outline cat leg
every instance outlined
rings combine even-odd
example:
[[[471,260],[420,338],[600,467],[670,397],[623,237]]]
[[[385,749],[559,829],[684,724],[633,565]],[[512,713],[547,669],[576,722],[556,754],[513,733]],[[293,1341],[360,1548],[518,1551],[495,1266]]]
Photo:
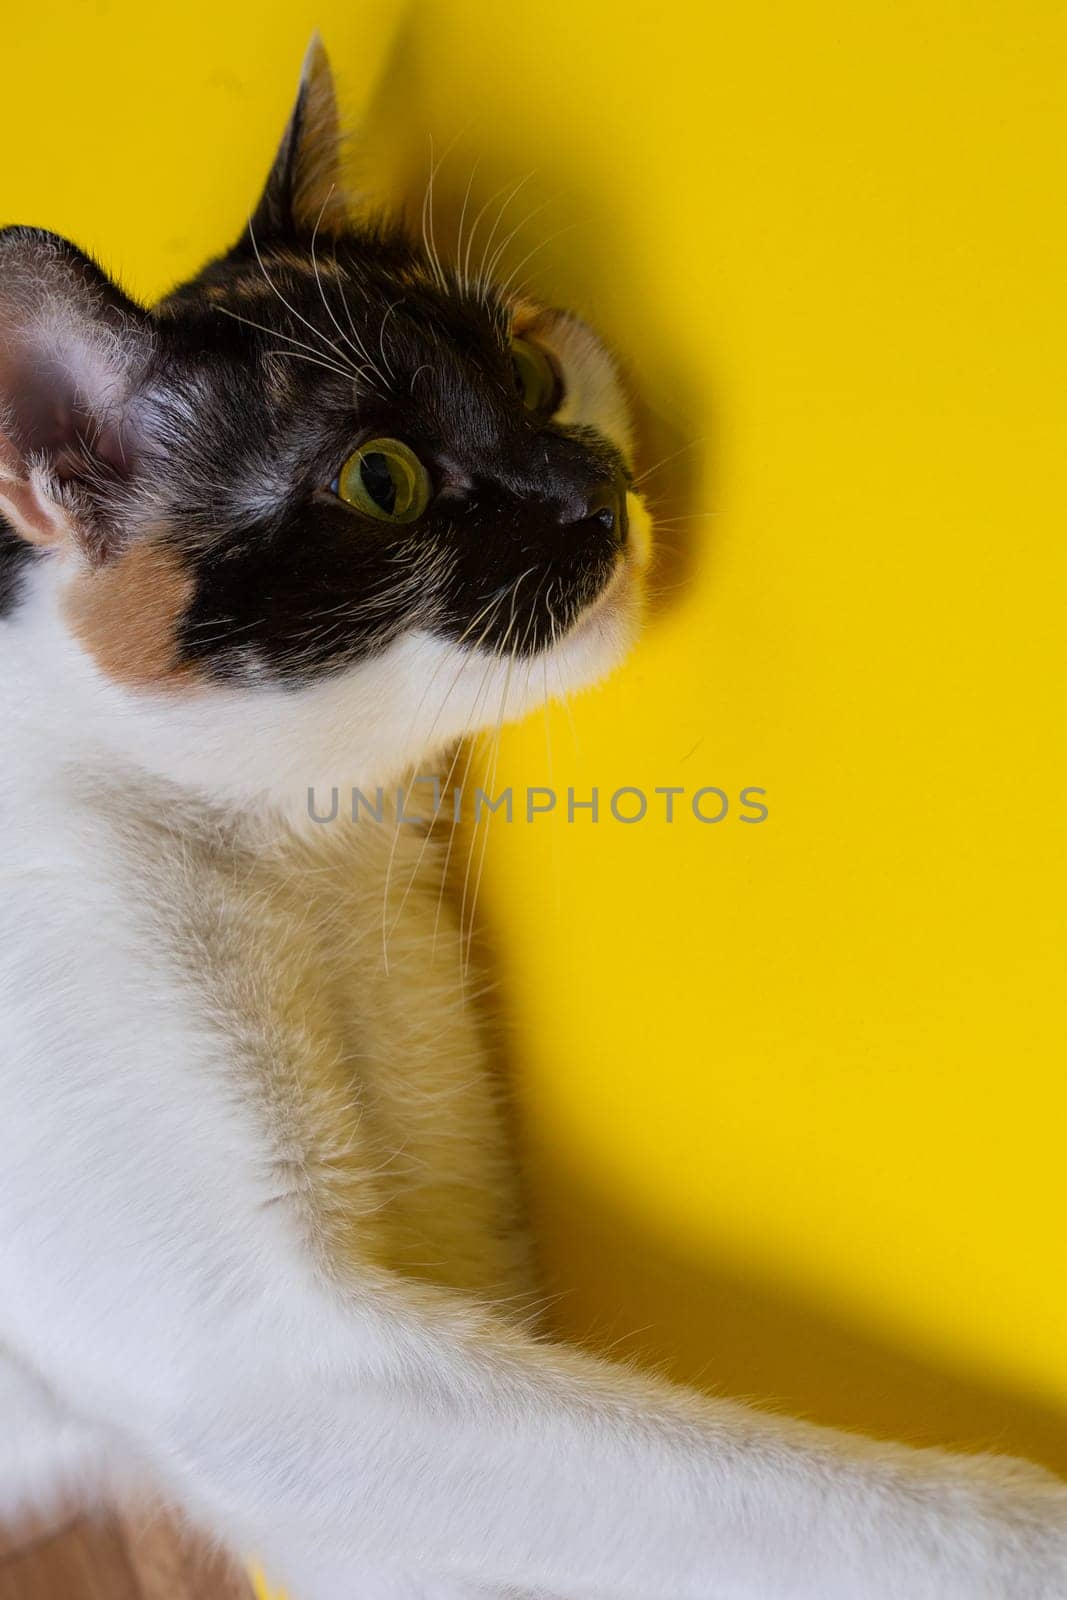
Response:
[[[0,1346],[0,1521],[9,1527],[41,1514],[98,1504],[105,1477],[106,1449],[103,1436],[65,1411],[41,1381]]]
[[[424,1316],[401,1315],[374,1340],[365,1326],[360,1344],[329,1373],[303,1370],[299,1344],[263,1332],[241,1349],[273,1353],[267,1364],[226,1363],[239,1379],[224,1392],[201,1394],[176,1424],[175,1449],[205,1492],[239,1518],[244,1539],[294,1589],[306,1564],[327,1561],[341,1575],[402,1559],[416,1570],[446,1574],[461,1592],[507,1590],[635,1600],[1059,1600],[1067,1596],[1067,1487],[1027,1464],[880,1445],[680,1392],[567,1350],[533,1342],[468,1312],[452,1320],[440,1309]],[[327,1331],[320,1320],[316,1361],[321,1364]],[[310,1600],[345,1600],[343,1591],[310,1596]]]

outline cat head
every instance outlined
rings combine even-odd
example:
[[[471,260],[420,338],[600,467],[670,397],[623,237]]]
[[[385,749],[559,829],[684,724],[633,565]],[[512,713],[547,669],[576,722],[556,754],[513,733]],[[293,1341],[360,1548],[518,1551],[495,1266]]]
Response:
[[[149,310],[134,304],[92,261],[58,236],[16,227],[0,232],[0,505],[9,566],[17,556],[62,628],[69,657],[119,717],[131,755],[208,787],[258,791],[347,773],[388,776],[457,736],[601,676],[621,658],[635,630],[647,518],[631,487],[631,441],[626,402],[612,358],[583,321],[441,261],[432,241],[413,242],[398,226],[359,218],[345,191],[334,89],[325,53],[314,44],[278,155],[248,227],[233,247]]]

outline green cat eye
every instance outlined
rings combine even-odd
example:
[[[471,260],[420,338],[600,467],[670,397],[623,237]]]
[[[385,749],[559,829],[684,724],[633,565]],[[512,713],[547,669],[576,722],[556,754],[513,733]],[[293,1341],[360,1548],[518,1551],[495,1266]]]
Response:
[[[428,472],[419,459],[407,445],[397,439],[377,438],[365,442],[347,459],[336,481],[336,491],[340,498],[355,509],[379,520],[397,523],[411,523],[422,515],[430,501],[432,489]]]
[[[524,405],[529,411],[549,414],[558,408],[559,401],[559,383],[555,369],[542,349],[530,341],[514,336],[509,343],[517,389]]]

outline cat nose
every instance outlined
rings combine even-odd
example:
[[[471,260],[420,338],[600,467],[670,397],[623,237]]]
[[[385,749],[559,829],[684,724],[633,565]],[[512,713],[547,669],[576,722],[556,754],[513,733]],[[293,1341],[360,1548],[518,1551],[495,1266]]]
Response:
[[[625,487],[620,478],[597,486],[586,496],[579,495],[561,509],[560,522],[565,526],[592,529],[597,526],[614,535],[615,540],[620,546],[625,543],[627,532],[627,519]]]

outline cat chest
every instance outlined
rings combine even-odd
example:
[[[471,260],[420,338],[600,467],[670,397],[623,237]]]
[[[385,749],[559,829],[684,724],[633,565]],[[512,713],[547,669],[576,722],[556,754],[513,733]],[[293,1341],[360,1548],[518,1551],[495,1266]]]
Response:
[[[447,1277],[457,1260],[479,1260],[499,1189],[494,1098],[479,1027],[465,1000],[458,950],[447,914],[442,918],[436,886],[413,884],[383,922],[384,872],[343,860],[210,875],[196,905],[199,988],[227,1040],[228,1067],[249,1099],[261,1133],[272,1198],[289,1206],[307,1244],[333,1274],[347,1275],[369,1262]]]

